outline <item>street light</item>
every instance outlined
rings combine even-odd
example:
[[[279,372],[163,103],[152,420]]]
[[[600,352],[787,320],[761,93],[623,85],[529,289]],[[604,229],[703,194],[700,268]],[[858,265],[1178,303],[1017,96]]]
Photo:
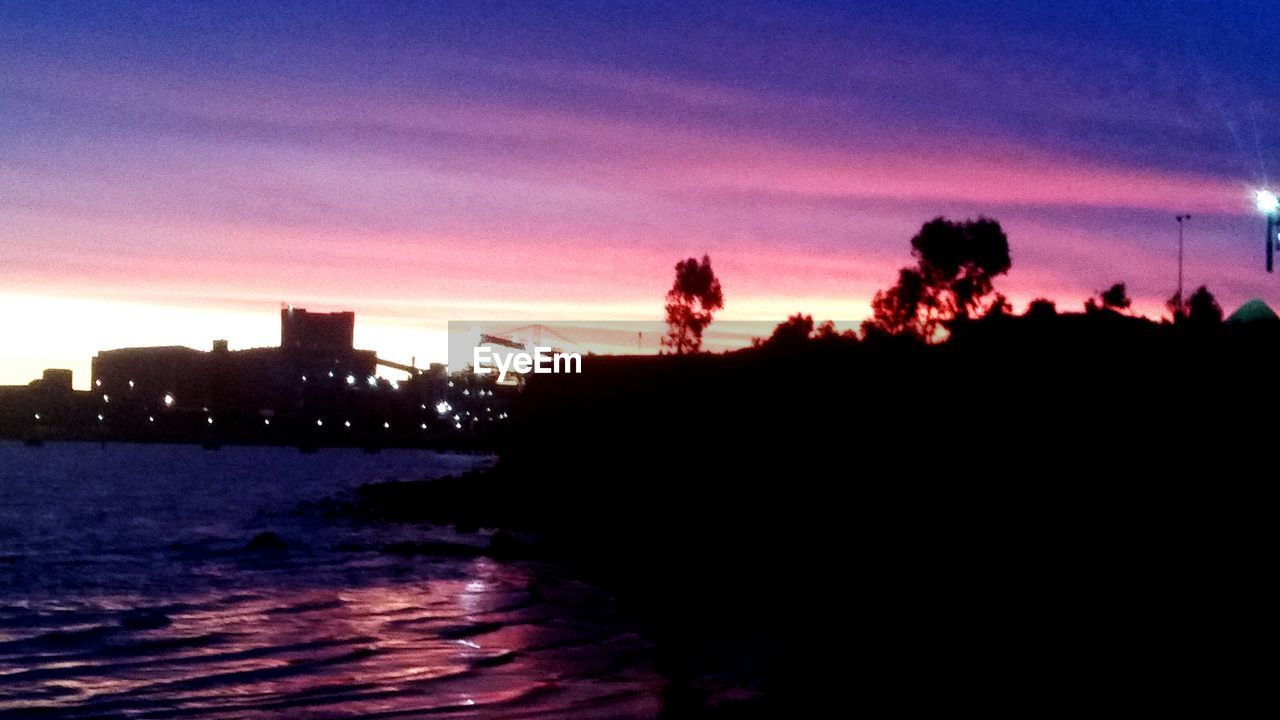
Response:
[[[1176,298],[1179,308],[1181,308],[1183,293],[1183,266],[1184,226],[1184,222],[1190,219],[1192,215],[1186,214],[1180,214],[1175,216],[1178,226],[1178,272]]]
[[[1260,189],[1255,192],[1255,199],[1258,210],[1264,214],[1267,218],[1265,251],[1266,265],[1266,271],[1269,273],[1273,272],[1274,262],[1274,252],[1277,233],[1280,229],[1280,200],[1272,191]]]
[[[1257,206],[1260,212],[1267,215],[1275,215],[1280,208],[1280,199],[1273,192],[1266,190],[1256,190],[1255,195]]]

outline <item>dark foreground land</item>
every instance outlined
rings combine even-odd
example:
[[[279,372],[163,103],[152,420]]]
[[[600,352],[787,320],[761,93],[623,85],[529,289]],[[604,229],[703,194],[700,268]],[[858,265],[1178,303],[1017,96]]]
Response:
[[[1240,709],[1261,677],[1261,585],[1272,536],[1267,488],[1273,469],[1273,370],[1280,334],[1271,324],[1193,330],[1106,314],[1042,319],[999,318],[958,329],[949,343],[931,348],[900,341],[809,340],[718,356],[588,359],[580,376],[538,376],[512,413],[519,423],[495,470],[446,482],[368,486],[359,511],[384,517],[535,531],[536,548],[512,541],[494,552],[557,554],[614,586],[651,629],[671,682],[664,701],[668,717],[822,717],[863,707],[905,714],[921,708],[1027,712],[1053,710]]]

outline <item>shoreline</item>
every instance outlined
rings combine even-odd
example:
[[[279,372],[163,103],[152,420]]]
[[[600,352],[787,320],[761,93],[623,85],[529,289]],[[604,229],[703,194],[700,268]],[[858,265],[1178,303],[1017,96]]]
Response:
[[[479,455],[498,454],[500,447],[494,443],[484,440],[448,439],[414,443],[388,443],[374,444],[356,441],[338,443],[330,442],[312,444],[292,438],[269,442],[257,438],[172,436],[146,438],[70,432],[66,433],[33,435],[17,433],[0,433],[0,442],[13,442],[37,447],[45,443],[71,442],[78,443],[113,443],[133,445],[188,445],[201,446],[208,450],[217,450],[224,446],[231,447],[294,447],[305,453],[328,449],[357,449],[373,452],[384,450],[422,450]]]

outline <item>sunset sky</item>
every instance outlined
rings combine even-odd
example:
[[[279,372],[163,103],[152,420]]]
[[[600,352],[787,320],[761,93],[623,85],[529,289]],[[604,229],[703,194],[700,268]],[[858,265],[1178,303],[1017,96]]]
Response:
[[[709,253],[726,292],[725,320],[779,320],[796,310],[842,321],[863,318],[871,295],[909,261],[909,238],[930,217],[994,216],[1009,232],[1015,266],[997,285],[1018,307],[1041,294],[1072,310],[1105,285],[1126,280],[1141,312],[1155,316],[1176,282],[1176,213],[1188,212],[1187,285],[1207,284],[1228,311],[1252,296],[1280,304],[1280,278],[1262,271],[1262,223],[1250,193],[1280,175],[1280,55],[1276,5],[1262,2],[956,2],[494,3],[472,0],[458,3],[2,3],[0,14],[0,383],[25,383],[48,366],[71,367],[84,388],[93,351],[116,346],[230,342],[233,348],[277,343],[279,304],[357,312],[357,343],[395,360],[442,359],[445,322],[465,319],[658,320],[677,259]]]

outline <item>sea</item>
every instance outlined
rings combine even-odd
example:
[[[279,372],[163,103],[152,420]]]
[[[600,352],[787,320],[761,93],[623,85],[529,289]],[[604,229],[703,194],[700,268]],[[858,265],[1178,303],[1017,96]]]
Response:
[[[320,511],[318,502],[346,495],[369,481],[434,479],[489,465],[493,457],[412,450],[325,449],[308,454],[292,448],[51,442],[39,447],[0,441],[0,717],[113,718],[651,718],[660,715],[663,678],[655,666],[654,649],[608,592],[549,562],[498,562],[485,557],[416,556],[386,551],[397,543],[425,541],[485,545],[487,531],[457,532],[454,528],[357,522]]]

